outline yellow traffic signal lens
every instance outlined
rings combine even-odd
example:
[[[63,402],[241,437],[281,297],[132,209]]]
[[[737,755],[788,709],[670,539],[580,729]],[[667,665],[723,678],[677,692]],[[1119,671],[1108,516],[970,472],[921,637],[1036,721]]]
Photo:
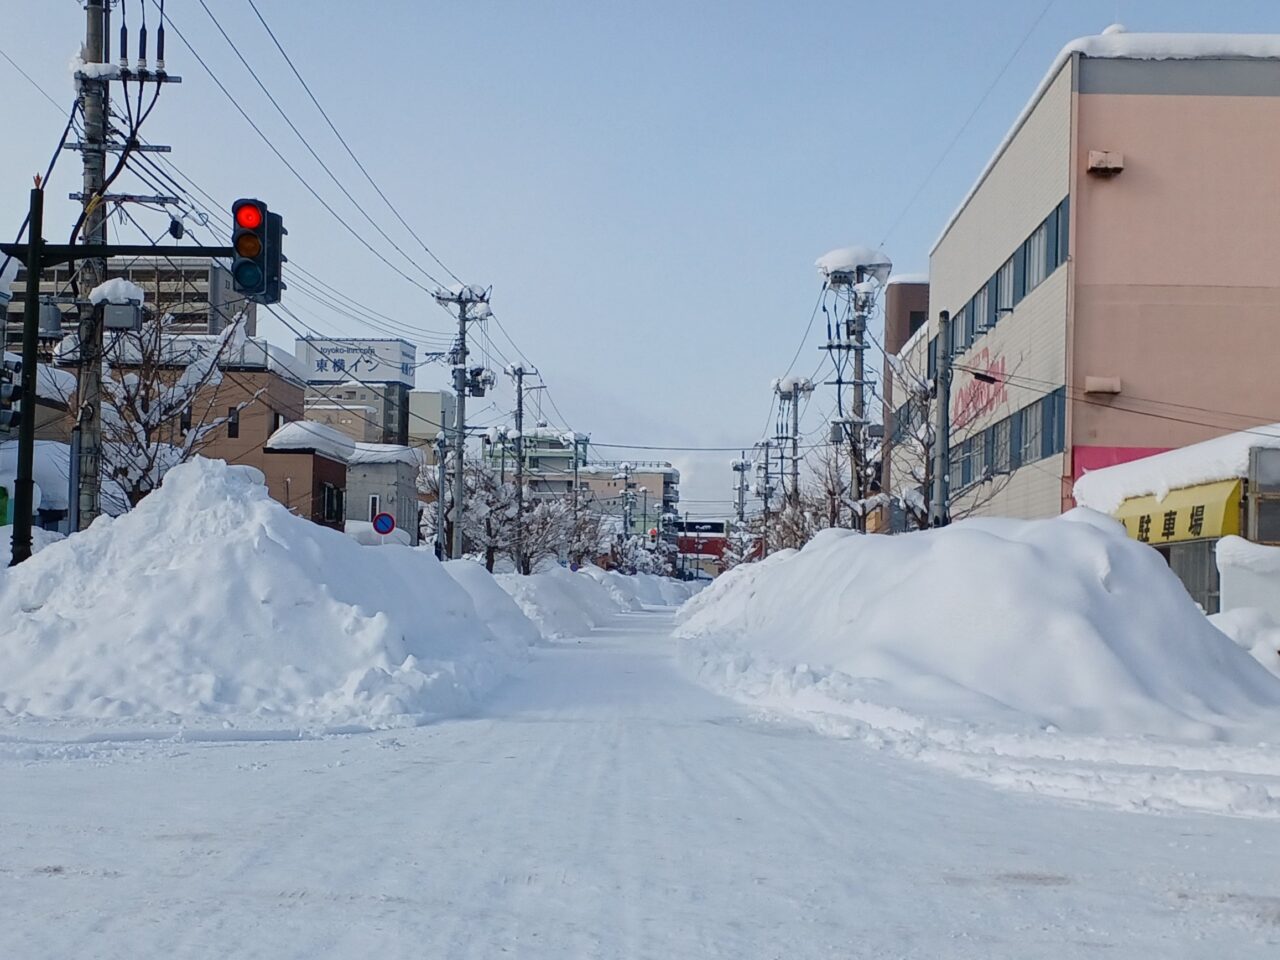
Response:
[[[234,245],[238,256],[253,259],[259,257],[263,249],[262,241],[257,235],[250,233],[245,233],[236,238]]]

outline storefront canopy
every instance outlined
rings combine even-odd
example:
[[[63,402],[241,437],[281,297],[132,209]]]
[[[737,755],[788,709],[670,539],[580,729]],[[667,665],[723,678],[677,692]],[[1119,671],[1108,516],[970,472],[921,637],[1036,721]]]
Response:
[[[1216,538],[1231,534],[1239,535],[1241,531],[1241,503],[1242,481],[1237,478],[1172,490],[1162,500],[1150,495],[1126,499],[1112,515],[1123,522],[1130,537],[1154,544]]]

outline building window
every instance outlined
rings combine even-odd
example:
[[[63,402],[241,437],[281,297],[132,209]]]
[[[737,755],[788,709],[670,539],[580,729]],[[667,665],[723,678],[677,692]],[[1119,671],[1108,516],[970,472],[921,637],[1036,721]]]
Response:
[[[280,429],[287,422],[284,415],[278,412],[272,411],[272,433]]]
[[[179,424],[180,430],[184,435],[192,429],[192,413],[190,403],[182,408],[180,415],[180,422]]]
[[[1059,205],[1057,213],[1058,220],[1057,265],[1065,263],[1068,258],[1069,244],[1069,195]]]
[[[227,419],[227,436],[231,439],[235,439],[239,437],[239,407],[228,408]]]
[[[970,312],[972,316],[971,327],[979,334],[991,326],[989,314],[990,301],[988,295],[988,288],[984,286],[974,297],[970,306]]]
[[[378,494],[369,495],[369,511],[368,515],[370,522],[380,513],[380,498]]]
[[[1043,417],[1041,409],[1042,401],[1037,401],[1018,412],[1021,419],[1021,448],[1019,454],[1019,464],[1030,464],[1042,458],[1042,439]]]
[[[987,458],[988,450],[989,431],[984,431],[967,441],[970,445],[970,455],[969,474],[971,483],[979,483],[986,479],[988,475],[989,462]]]
[[[322,519],[326,522],[342,522],[344,518],[344,490],[325,482],[322,486]]]
[[[1025,245],[1026,279],[1025,288],[1028,293],[1036,288],[1047,276],[1048,250],[1048,230],[1047,223],[1042,223],[1027,240]]]
[[[994,426],[991,430],[992,437],[990,463],[991,469],[994,474],[1002,474],[1007,473],[1012,469],[1011,454],[1011,423],[1013,418],[1006,418]]]
[[[1014,304],[1014,258],[1010,257],[1001,267],[996,276],[997,284],[996,307],[998,320],[1001,314],[1012,311]]]
[[[951,351],[953,356],[961,353],[967,348],[966,333],[968,329],[967,309],[963,309],[952,319],[951,334]]]
[[[908,336],[912,335],[924,325],[927,319],[927,313],[924,311],[910,311],[908,318]]]
[[[934,337],[929,342],[927,349],[927,378],[931,381],[937,376],[938,352],[938,338]]]

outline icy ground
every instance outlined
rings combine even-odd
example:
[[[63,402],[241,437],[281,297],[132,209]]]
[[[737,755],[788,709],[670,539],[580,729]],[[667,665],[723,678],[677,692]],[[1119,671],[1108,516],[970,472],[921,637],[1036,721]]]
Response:
[[[669,613],[624,613],[580,642],[538,647],[520,673],[500,686],[480,716],[411,729],[304,740],[69,742],[85,730],[48,723],[8,724],[0,733],[4,830],[0,832],[0,957],[475,958],[1023,958],[1268,958],[1280,955],[1280,831],[1272,820],[1189,814],[1139,814],[1004,791],[757,712],[694,685],[674,660]]]

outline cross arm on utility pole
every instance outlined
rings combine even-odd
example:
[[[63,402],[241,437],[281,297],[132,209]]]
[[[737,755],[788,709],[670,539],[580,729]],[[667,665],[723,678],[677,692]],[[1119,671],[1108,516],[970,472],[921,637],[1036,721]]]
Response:
[[[92,259],[107,259],[113,257],[171,257],[178,256],[220,258],[231,258],[236,255],[232,246],[184,246],[164,247],[147,244],[52,244],[41,242],[40,247],[40,258],[42,266]],[[0,243],[0,253],[25,260],[28,248],[26,244]]]

